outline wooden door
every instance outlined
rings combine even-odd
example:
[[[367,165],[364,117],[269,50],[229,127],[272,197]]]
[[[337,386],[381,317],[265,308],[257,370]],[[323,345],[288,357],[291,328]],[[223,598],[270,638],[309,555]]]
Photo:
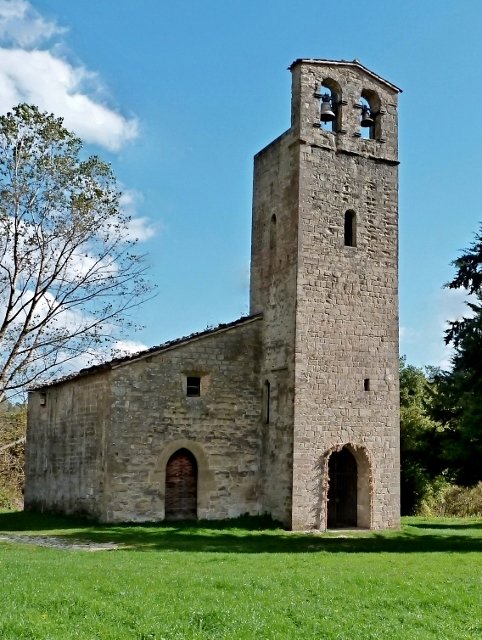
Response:
[[[195,519],[197,516],[197,479],[198,473],[196,460],[191,452],[186,449],[180,449],[171,456],[167,464],[166,469],[165,508],[165,518],[171,520]]]

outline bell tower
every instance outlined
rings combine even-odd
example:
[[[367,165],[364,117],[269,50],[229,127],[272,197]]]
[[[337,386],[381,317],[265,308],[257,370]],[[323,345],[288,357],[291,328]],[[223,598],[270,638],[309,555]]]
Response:
[[[251,313],[263,312],[264,326],[260,388],[264,392],[263,437],[264,508],[294,529],[338,527],[382,528],[399,526],[398,271],[398,161],[397,100],[400,89],[357,62],[299,59],[292,64],[291,128],[255,156],[254,177],[251,283]]]

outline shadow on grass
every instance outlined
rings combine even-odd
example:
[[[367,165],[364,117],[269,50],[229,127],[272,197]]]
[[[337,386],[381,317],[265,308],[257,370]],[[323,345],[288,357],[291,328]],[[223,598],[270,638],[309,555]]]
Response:
[[[444,552],[482,552],[482,535],[473,529],[481,529],[482,522],[468,523],[454,522],[458,533],[453,533],[454,527],[449,524],[414,523],[404,527],[399,531],[372,532],[368,531],[332,531],[326,534],[288,532],[279,528],[270,518],[243,518],[221,522],[205,521],[199,522],[109,525],[99,525],[77,518],[68,518],[34,513],[13,512],[0,514],[0,533],[26,532],[56,537],[71,542],[115,543],[124,547],[126,551],[171,551],[256,554],[263,553],[311,553],[315,552],[338,553],[411,553]],[[441,533],[433,534],[434,528],[440,528]],[[425,528],[433,529],[431,533],[425,532]]]
[[[418,529],[445,530],[450,530],[463,529],[468,530],[472,529],[477,530],[477,529],[482,530],[482,522],[478,521],[470,522],[470,520],[467,520],[463,522],[458,521],[450,522],[444,522],[440,523],[436,522],[430,522],[410,523],[410,526],[414,527]]]

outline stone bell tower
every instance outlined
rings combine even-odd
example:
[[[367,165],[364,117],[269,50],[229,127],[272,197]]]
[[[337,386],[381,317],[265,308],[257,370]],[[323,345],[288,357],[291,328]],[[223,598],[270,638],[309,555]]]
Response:
[[[251,282],[251,312],[264,314],[263,353],[260,384],[264,392],[263,435],[264,508],[294,529],[338,527],[386,528],[399,526],[398,268],[398,163],[397,100],[400,89],[357,62],[299,59],[292,64],[292,127],[255,156]]]

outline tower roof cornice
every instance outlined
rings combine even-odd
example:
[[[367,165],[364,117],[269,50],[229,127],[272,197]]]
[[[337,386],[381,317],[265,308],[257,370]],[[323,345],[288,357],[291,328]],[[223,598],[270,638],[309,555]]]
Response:
[[[359,69],[378,81],[384,84],[391,89],[399,93],[402,93],[402,89],[382,77],[369,69],[362,64],[356,59],[352,61],[304,58],[298,58],[287,68],[291,71],[297,64],[306,64],[324,66],[324,65],[337,66],[348,68],[354,68]]]

